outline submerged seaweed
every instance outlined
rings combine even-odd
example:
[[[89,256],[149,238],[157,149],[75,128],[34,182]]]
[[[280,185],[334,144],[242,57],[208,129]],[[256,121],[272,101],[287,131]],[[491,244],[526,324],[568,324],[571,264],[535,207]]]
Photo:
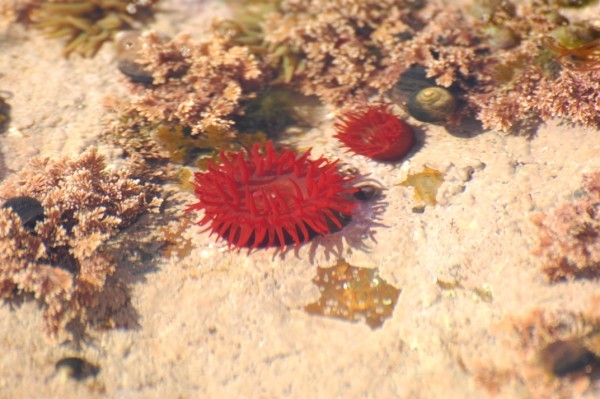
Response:
[[[258,60],[247,48],[233,44],[229,37],[215,34],[200,42],[194,41],[187,35],[181,34],[170,40],[162,38],[154,32],[148,32],[138,37],[139,55],[137,60],[152,77],[152,84],[132,82],[129,86],[131,90],[131,96],[119,104],[119,108],[127,112],[133,112],[153,123],[163,123],[178,124],[190,129],[193,136],[204,136],[208,130],[215,129],[231,137],[235,135],[233,118],[241,113],[240,103],[255,97],[262,84],[263,76]]]
[[[333,0],[322,2],[306,0],[283,0],[278,9],[267,16],[263,29],[264,41],[271,44],[271,48],[292,48],[301,61],[302,71],[293,71],[286,81],[305,94],[315,94],[325,103],[337,106],[367,95],[384,93],[393,88],[403,74],[412,68],[423,68],[427,80],[433,79],[437,86],[450,89],[460,106],[454,119],[474,115],[488,129],[527,134],[542,121],[558,117],[572,123],[590,127],[600,127],[599,95],[600,91],[597,67],[597,33],[590,22],[571,23],[552,5],[531,1],[517,3],[508,0],[476,2],[471,11],[476,18],[465,13],[462,9],[430,2],[422,8],[401,0],[351,2],[355,8],[351,16],[344,12],[345,2]],[[558,56],[554,58],[546,47],[540,45],[540,39],[552,34],[557,28],[591,36],[591,40],[577,48],[567,49],[555,46]],[[577,77],[571,74],[571,70],[578,71]],[[551,46],[550,38],[543,41]],[[567,67],[562,68],[556,59]]]
[[[444,180],[444,174],[437,170],[427,167],[425,167],[421,172],[410,174],[407,177],[403,182],[399,183],[399,185],[407,187],[414,187],[414,199],[419,203],[424,203],[428,205],[435,205],[437,202],[436,198],[437,192]]]
[[[152,8],[158,0],[48,0],[40,3],[33,13],[32,18],[34,22],[33,26],[43,31],[50,38],[66,38],[67,42],[63,51],[66,56],[74,52],[86,57],[94,56],[104,43],[112,39],[117,32],[135,27],[150,19],[152,15]]]
[[[156,211],[161,202],[158,196],[159,188],[151,183],[141,183],[135,178],[142,176],[133,168],[123,168],[118,171],[107,171],[104,159],[93,148],[78,157],[53,160],[46,158],[33,159],[22,171],[9,177],[0,187],[0,197],[5,205],[0,210],[0,297],[8,299],[31,294],[43,305],[46,330],[54,336],[76,326],[86,329],[91,325],[111,325],[120,324],[112,318],[129,302],[128,289],[124,283],[115,277],[116,270],[114,256],[108,248],[109,240],[116,236],[120,230],[132,224],[137,217],[146,211]],[[33,215],[36,223],[29,227],[24,226],[22,213],[13,205],[15,196],[34,199],[27,201],[29,208],[39,202],[43,207],[43,219],[36,218],[37,210]]]
[[[341,258],[335,266],[328,268],[317,268],[317,275],[313,280],[321,292],[321,296],[317,302],[307,305],[304,309],[310,314],[323,315],[353,321],[364,320],[372,328],[380,327],[387,318],[391,317],[392,313],[401,290],[394,287],[381,278],[377,269],[364,268],[352,266]]]
[[[242,3],[235,5],[232,19],[219,21],[213,26],[217,30],[232,35],[232,39],[236,44],[248,47],[257,57],[266,62],[270,70],[271,77],[270,83],[274,85],[279,84],[289,84],[295,75],[304,71],[306,64],[299,49],[289,43],[273,43],[266,39],[264,26],[265,22],[270,15],[281,11],[281,0],[266,0],[264,1],[244,1],[238,2],[232,1],[232,3]]]

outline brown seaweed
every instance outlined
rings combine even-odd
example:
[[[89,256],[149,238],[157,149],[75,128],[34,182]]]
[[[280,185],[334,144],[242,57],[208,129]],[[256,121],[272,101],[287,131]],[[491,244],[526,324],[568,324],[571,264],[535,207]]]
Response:
[[[118,323],[112,319],[128,301],[128,289],[122,281],[115,279],[116,263],[108,244],[124,228],[130,225],[144,212],[157,210],[161,202],[158,186],[140,181],[135,177],[144,177],[133,167],[125,167],[115,171],[108,171],[103,157],[93,148],[78,157],[54,160],[47,158],[35,158],[21,171],[12,175],[0,185],[0,199],[5,201],[16,196],[27,196],[35,199],[43,205],[44,217],[32,230],[25,227],[17,213],[10,207],[0,208],[0,298],[9,299],[32,294],[43,306],[46,330],[54,336],[78,325],[86,329],[94,324],[110,326]]]

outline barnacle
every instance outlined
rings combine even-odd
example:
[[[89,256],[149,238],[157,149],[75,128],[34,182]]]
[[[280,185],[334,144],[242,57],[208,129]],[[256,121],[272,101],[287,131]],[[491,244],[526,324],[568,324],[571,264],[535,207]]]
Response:
[[[43,2],[33,15],[34,26],[45,32],[46,36],[53,38],[68,38],[63,53],[67,56],[74,52],[86,57],[93,56],[105,42],[111,40],[117,32],[134,27],[150,18],[152,7],[157,0],[57,0]]]
[[[566,68],[570,70],[579,72],[583,71],[600,70],[600,38],[588,42],[573,48],[569,48],[559,43],[554,37],[547,36],[542,39],[542,44],[557,55],[557,60]]]

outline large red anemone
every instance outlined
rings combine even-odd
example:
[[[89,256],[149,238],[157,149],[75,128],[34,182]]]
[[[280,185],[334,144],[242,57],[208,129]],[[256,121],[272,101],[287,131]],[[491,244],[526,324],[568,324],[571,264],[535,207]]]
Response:
[[[225,239],[234,247],[253,247],[301,245],[317,234],[324,235],[341,228],[343,220],[351,216],[355,203],[351,195],[355,190],[348,184],[350,179],[337,171],[337,161],[332,162],[322,157],[315,160],[309,159],[310,150],[301,155],[286,148],[278,154],[270,141],[265,145],[255,144],[251,151],[220,152],[220,164],[211,163],[205,173],[195,173],[195,194],[199,202],[190,206],[189,210],[204,210],[204,216],[198,224],[207,225],[207,229]]]

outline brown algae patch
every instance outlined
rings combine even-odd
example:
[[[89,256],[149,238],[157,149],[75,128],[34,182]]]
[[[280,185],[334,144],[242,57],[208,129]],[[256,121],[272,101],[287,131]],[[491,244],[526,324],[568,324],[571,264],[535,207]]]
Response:
[[[184,232],[193,224],[193,219],[185,214],[180,220],[174,221],[161,228],[166,245],[162,249],[163,256],[169,258],[175,255],[180,259],[184,258],[190,254],[194,248],[192,240],[184,236]],[[188,171],[186,168],[184,171]]]
[[[126,324],[121,311],[127,308],[129,301],[129,291],[126,283],[117,272],[118,259],[115,253],[115,241],[120,232],[134,223],[141,215],[149,212],[158,213],[162,203],[161,190],[155,183],[143,182],[143,175],[131,164],[116,171],[108,169],[103,157],[93,147],[77,157],[63,157],[56,160],[48,158],[35,158],[23,169],[2,182],[0,196],[2,204],[0,213],[0,299],[10,300],[20,297],[35,297],[43,308],[46,331],[55,337],[64,332],[79,331],[82,326],[85,332],[92,326],[108,326]]]
[[[352,321],[364,320],[372,329],[380,327],[392,314],[401,290],[389,284],[379,276],[379,269],[356,267],[351,265],[341,258],[335,266],[328,268],[317,267],[317,275],[313,280],[318,287],[321,293],[319,300],[306,306],[305,309],[309,314],[320,315]]]

